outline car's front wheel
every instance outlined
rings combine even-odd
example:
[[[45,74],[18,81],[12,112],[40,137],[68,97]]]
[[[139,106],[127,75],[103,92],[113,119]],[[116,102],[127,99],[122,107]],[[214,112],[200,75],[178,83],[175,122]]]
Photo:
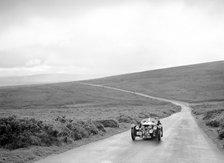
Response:
[[[135,131],[133,127],[131,130],[131,137],[134,142],[135,139]]]

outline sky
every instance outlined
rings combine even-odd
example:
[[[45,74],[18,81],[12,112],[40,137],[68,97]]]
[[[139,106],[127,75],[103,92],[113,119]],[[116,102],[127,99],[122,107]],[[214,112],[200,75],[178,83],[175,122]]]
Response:
[[[10,76],[57,73],[84,75],[91,78],[149,70],[168,67],[214,61],[224,60],[224,0],[111,0],[0,0],[0,76]]]

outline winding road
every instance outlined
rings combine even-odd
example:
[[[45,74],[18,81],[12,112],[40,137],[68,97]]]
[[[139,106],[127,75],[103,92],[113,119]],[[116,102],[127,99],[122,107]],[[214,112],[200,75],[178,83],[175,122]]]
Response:
[[[164,136],[161,142],[158,142],[154,140],[144,140],[138,139],[135,141],[131,141],[130,131],[124,132],[110,137],[106,139],[94,142],[68,151],[57,155],[52,155],[42,160],[38,161],[38,163],[149,163],[218,163],[224,163],[224,156],[213,143],[198,126],[194,118],[191,114],[191,110],[188,105],[188,104],[181,102],[150,96],[145,94],[139,93],[112,87],[99,85],[82,83],[83,84],[96,87],[101,87],[134,94],[145,97],[171,102],[182,107],[182,111],[161,120],[164,128]]]

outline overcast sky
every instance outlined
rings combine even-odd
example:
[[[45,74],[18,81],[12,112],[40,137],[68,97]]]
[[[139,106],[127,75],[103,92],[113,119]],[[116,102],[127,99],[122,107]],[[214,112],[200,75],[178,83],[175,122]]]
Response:
[[[56,73],[79,74],[83,74],[95,77],[126,73],[182,65],[220,60],[224,60],[224,0],[34,0],[0,0],[0,76],[28,75],[33,74]]]

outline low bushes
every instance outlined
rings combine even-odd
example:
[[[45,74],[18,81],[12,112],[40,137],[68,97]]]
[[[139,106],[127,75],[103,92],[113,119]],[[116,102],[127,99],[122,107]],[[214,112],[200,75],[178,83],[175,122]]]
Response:
[[[224,140],[224,108],[223,110],[224,103],[216,103],[212,104],[202,104],[194,105],[192,106],[193,110],[192,109],[193,114],[198,115],[200,115],[205,124],[209,127],[216,128],[214,131],[216,131],[218,134],[218,139],[222,140],[223,138]]]
[[[67,119],[66,116],[57,116],[59,117],[55,118],[55,121],[60,121],[58,122],[65,123],[70,122],[70,123],[74,120],[70,119]]]
[[[117,119],[119,123],[131,123],[133,120],[133,118],[129,116],[125,115],[120,115]]]
[[[224,137],[224,109],[219,109],[221,110],[215,110],[209,111],[204,114],[203,121],[204,119],[206,123],[205,124],[210,127],[217,128],[218,136],[218,137],[221,141]]]
[[[29,119],[25,118],[23,119],[19,119],[15,116],[10,116],[12,117],[5,118],[1,118],[0,121],[0,146],[5,147],[3,148],[13,149],[27,147],[31,145],[43,146],[47,146],[55,144],[57,144],[57,137],[58,131],[54,129],[52,125],[45,124],[41,121],[38,121],[34,119]]]
[[[59,145],[62,143],[71,143],[74,141],[79,140],[83,138],[87,138],[93,135],[106,133],[105,127],[119,128],[118,121],[111,119],[107,120],[91,121],[92,120],[84,121],[74,121],[70,119],[66,119],[66,117],[56,117],[54,125],[44,123],[43,121],[32,119],[24,118],[20,118],[20,119],[15,116],[11,116],[6,118],[0,118],[0,146],[7,149],[14,149],[27,147],[32,146],[44,146]]]
[[[141,118],[148,118],[152,115],[151,114],[143,113],[139,113],[138,117]]]
[[[103,126],[94,122],[89,120],[89,121],[86,122],[82,121],[75,122],[67,124],[66,127],[71,131],[72,131],[70,136],[70,138],[71,136],[73,140],[78,140],[80,139],[90,137],[88,136],[99,134],[99,132],[105,132],[105,130]]]
[[[218,130],[219,139],[221,140],[224,139],[224,127],[222,127],[222,128]]]
[[[203,120],[206,120],[214,118],[219,115],[223,112],[224,112],[224,109],[216,109],[218,110],[214,110],[208,111],[206,112],[204,118],[203,116]]]
[[[212,127],[219,127],[220,126],[220,122],[216,120],[213,120],[206,122],[206,125]]]
[[[110,119],[108,120],[100,120],[95,122],[101,123],[104,127],[118,128],[119,126],[118,122],[116,120]]]
[[[98,128],[97,129],[103,132],[106,132],[105,128],[104,128],[103,124],[97,121],[93,121],[94,125]]]

